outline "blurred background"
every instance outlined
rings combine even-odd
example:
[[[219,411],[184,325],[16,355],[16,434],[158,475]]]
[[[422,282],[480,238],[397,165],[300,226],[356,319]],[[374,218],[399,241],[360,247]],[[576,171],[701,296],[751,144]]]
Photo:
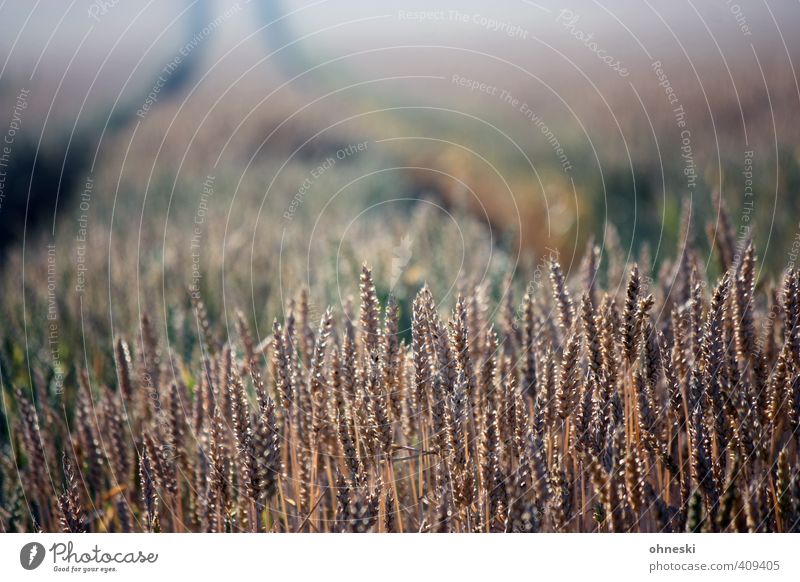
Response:
[[[101,338],[137,321],[144,309],[158,313],[168,335],[182,325],[176,306],[188,304],[186,289],[200,291],[214,319],[227,323],[234,308],[244,308],[262,337],[296,284],[308,284],[316,304],[343,302],[356,288],[358,267],[364,259],[375,267],[384,292],[400,296],[427,281],[447,299],[469,278],[534,277],[542,258],[557,251],[566,269],[575,270],[588,240],[657,268],[678,245],[681,207],[689,209],[696,234],[720,221],[711,193],[719,192],[728,209],[732,229],[744,240],[752,231],[771,278],[792,262],[799,229],[800,138],[796,121],[800,94],[794,63],[800,59],[800,6],[795,2],[674,1],[387,1],[368,3],[345,0],[285,1],[73,1],[5,0],[0,7],[0,133],[4,134],[0,160],[0,246],[8,330],[28,330],[26,323],[56,314],[64,358],[76,355],[70,341],[90,331]],[[707,243],[697,244],[709,269],[715,269]]]

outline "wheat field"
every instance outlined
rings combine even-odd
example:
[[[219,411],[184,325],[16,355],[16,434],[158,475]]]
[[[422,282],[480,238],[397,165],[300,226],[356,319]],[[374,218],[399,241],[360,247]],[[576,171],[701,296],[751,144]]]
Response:
[[[708,231],[716,262],[713,269],[702,263],[690,212],[685,212],[678,250],[654,273],[645,254],[633,265],[619,249],[588,245],[579,267],[568,277],[557,257],[546,258],[547,284],[512,284],[511,273],[499,283],[469,272],[461,277],[456,297],[437,303],[438,285],[420,284],[398,299],[364,262],[353,296],[316,314],[313,290],[301,285],[268,317],[272,334],[257,338],[243,312],[226,324],[209,312],[201,292],[189,293],[184,326],[198,341],[186,350],[160,333],[159,313],[142,312],[138,326],[119,328],[82,361],[63,363],[64,393],[56,398],[46,388],[54,370],[34,370],[30,385],[5,386],[3,405],[11,439],[0,455],[0,522],[4,531],[134,532],[800,532],[800,272],[788,268],[776,282],[761,278],[753,241],[736,237],[720,200],[721,228]],[[4,356],[5,377],[16,364]]]

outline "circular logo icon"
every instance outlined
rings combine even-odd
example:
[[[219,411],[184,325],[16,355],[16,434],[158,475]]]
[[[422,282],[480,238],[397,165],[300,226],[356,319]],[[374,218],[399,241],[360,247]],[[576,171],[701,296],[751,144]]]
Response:
[[[37,542],[30,542],[23,546],[20,552],[20,562],[23,568],[27,570],[33,570],[40,566],[45,557],[45,549],[43,545]]]

